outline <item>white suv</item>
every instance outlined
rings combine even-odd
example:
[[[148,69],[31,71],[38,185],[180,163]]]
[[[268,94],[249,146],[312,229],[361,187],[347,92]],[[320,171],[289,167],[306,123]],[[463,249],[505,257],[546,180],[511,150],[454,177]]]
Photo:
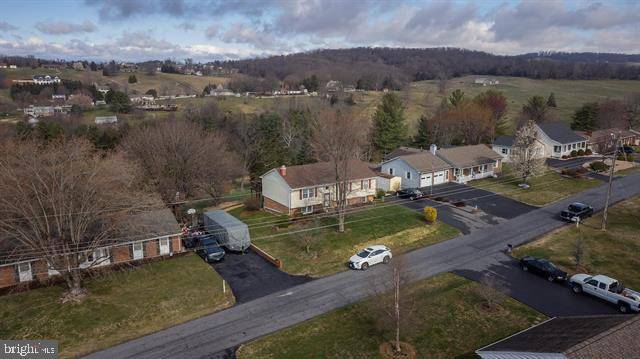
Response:
[[[348,264],[351,269],[356,269],[367,270],[369,266],[374,265],[380,263],[387,263],[391,260],[392,256],[390,249],[383,245],[375,245],[366,248],[350,258]]]

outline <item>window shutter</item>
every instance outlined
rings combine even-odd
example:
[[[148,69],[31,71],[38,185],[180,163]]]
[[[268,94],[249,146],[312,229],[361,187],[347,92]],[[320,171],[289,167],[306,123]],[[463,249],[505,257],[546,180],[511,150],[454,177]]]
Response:
[[[372,187],[372,181],[370,178],[368,181],[368,186],[370,190]]]
[[[299,190],[299,199],[302,200],[303,195],[302,194],[302,190],[303,189]]]
[[[352,191],[352,184],[354,183],[350,182],[349,183],[349,191]]]
[[[317,197],[318,195],[318,188],[316,188],[318,187],[314,188],[314,197]]]

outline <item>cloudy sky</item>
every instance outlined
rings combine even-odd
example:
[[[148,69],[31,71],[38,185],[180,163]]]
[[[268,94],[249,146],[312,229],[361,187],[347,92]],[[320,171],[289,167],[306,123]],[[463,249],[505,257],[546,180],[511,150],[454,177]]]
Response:
[[[461,1],[279,0],[102,0],[3,0],[0,13],[0,55],[34,55],[38,57],[101,60],[183,59],[189,57],[199,60],[231,59],[297,52],[321,48],[338,48],[360,46],[427,47],[453,46],[502,54],[515,54],[539,51],[580,51],[640,53],[640,1],[563,1],[547,0],[525,1]]]

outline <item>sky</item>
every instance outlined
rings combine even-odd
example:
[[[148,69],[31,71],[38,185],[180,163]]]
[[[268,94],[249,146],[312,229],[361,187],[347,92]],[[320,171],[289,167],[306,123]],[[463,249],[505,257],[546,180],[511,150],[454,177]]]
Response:
[[[32,55],[42,58],[136,61],[163,59],[206,61],[251,58],[328,48],[343,48],[363,46],[382,47],[457,47],[508,55],[542,51],[572,51],[640,53],[640,1],[572,1],[566,0],[498,1],[312,0],[102,0],[19,0],[3,0],[0,6],[0,55]]]

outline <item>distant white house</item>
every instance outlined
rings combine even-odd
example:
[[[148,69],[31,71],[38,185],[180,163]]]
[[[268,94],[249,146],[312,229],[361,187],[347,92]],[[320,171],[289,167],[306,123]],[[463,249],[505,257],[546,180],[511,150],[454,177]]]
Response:
[[[580,135],[570,129],[568,125],[563,122],[547,122],[535,125],[538,136],[538,140],[540,148],[538,152],[542,158],[561,158],[564,156],[570,156],[572,151],[586,150],[588,141],[586,137]],[[493,142],[492,149],[503,157],[505,161],[509,161],[513,150],[514,136],[500,136]]]
[[[114,124],[118,122],[118,120],[117,116],[113,115],[114,116],[97,116],[95,119],[95,123],[98,124]]]
[[[52,94],[52,100],[64,100],[62,101],[66,100],[66,95],[62,94]]]
[[[61,83],[61,79],[57,76],[43,75],[35,75],[37,76],[33,76],[33,82],[36,84],[41,85],[56,84]]]
[[[476,78],[474,81],[475,84],[478,84],[484,86],[488,86],[497,85],[499,84],[499,80],[490,78]]]
[[[33,117],[43,117],[52,116],[56,114],[65,114],[69,112],[72,106],[63,105],[65,106],[35,106],[31,105],[28,107],[23,109],[23,113],[28,116]]]
[[[219,84],[214,88],[209,88],[209,93],[205,95],[210,96],[219,97],[228,96],[235,96],[236,94],[230,90],[229,89],[225,89],[221,84]]]

